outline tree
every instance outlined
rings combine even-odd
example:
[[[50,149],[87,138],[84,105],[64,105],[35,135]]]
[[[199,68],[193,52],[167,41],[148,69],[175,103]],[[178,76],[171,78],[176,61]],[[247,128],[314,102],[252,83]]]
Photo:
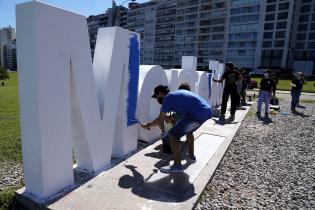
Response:
[[[0,80],[4,80],[9,79],[9,75],[7,70],[1,67],[0,68]]]

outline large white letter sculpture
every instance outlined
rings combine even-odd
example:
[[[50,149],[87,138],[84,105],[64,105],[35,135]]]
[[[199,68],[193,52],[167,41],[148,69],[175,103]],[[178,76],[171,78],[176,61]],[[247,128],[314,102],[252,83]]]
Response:
[[[137,148],[137,138],[150,142],[160,137],[160,130],[156,127],[149,131],[140,128],[138,122],[149,122],[159,115],[160,105],[151,97],[154,87],[160,84],[169,85],[172,90],[176,90],[181,82],[188,82],[192,90],[208,100],[211,91],[211,104],[217,105],[222,91],[217,84],[211,86],[208,74],[196,72],[197,57],[183,57],[182,69],[164,70],[159,66],[139,66],[139,37],[136,33],[117,27],[99,29],[93,63],[91,59],[88,36],[86,17],[38,2],[34,1],[16,6],[17,22],[17,35],[21,128],[24,170],[26,186],[26,195],[33,194],[38,201],[44,201],[57,193],[73,184],[73,177],[72,148],[79,168],[91,173],[99,172],[110,165],[112,155],[124,156]],[[214,69],[220,69],[217,61]]]
[[[139,85],[138,118],[141,123],[149,122],[153,120],[159,116],[160,110],[160,106],[155,99],[151,98],[154,88],[158,85],[168,85],[168,80],[165,71],[159,66],[142,65],[140,68]],[[150,131],[144,129],[139,126],[138,133],[138,137],[139,139],[147,142],[151,142],[157,139],[161,136],[161,131],[159,127],[152,127]]]
[[[17,22],[17,36],[19,76],[19,87],[21,119],[21,128],[23,147],[23,158],[26,186],[26,193],[30,193],[41,199],[45,199],[73,184],[72,149],[73,145],[78,167],[91,172],[96,172],[110,165],[112,149],[120,156],[136,148],[137,137],[136,112],[139,69],[139,39],[137,34],[117,27],[104,29],[100,29],[96,45],[95,60],[92,68],[86,18],[80,15],[47,5],[36,1],[26,3],[16,6]],[[115,127],[126,133],[121,134],[115,133]],[[127,140],[126,135],[128,135],[129,144],[122,146]],[[95,72],[96,82],[93,73],[93,67]]]

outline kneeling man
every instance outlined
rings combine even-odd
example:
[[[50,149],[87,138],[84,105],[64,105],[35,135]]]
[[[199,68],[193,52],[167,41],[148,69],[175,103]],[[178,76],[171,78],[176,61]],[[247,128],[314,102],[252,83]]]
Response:
[[[166,118],[166,113],[173,111],[181,115],[183,117],[168,131],[167,135],[170,140],[170,143],[174,160],[174,165],[160,168],[160,172],[169,173],[182,172],[183,168],[181,163],[181,159],[180,138],[186,135],[189,147],[189,154],[186,155],[187,159],[192,162],[196,162],[196,158],[194,155],[194,139],[193,132],[197,130],[203,123],[212,117],[211,109],[210,106],[206,100],[190,91],[184,90],[178,90],[173,92],[169,92],[168,86],[159,85],[154,89],[154,93],[152,97],[157,99],[158,102],[162,105],[160,114],[158,118],[153,121],[142,126],[143,128],[148,129],[153,126],[160,126],[160,127],[164,133],[164,121]]]

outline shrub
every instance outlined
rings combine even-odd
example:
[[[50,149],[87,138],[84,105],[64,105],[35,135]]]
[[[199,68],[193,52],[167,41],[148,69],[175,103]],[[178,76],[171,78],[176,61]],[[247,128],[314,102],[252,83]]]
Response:
[[[0,68],[0,80],[4,80],[9,79],[9,74],[7,70],[1,67]]]

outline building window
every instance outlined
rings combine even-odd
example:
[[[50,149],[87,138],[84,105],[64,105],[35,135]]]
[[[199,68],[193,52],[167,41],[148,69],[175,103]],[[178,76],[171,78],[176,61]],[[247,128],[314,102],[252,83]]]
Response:
[[[281,12],[283,13],[279,13],[277,17],[277,20],[281,20],[289,18],[288,17],[288,12]]]
[[[277,29],[283,29],[287,27],[287,22],[278,22],[276,26]]]
[[[302,7],[301,5],[300,12],[301,13],[309,12],[311,9],[310,5],[303,5]]]
[[[265,39],[269,39],[273,38],[273,32],[264,32],[263,37]]]
[[[212,40],[220,40],[224,39],[224,35],[222,34],[215,34],[213,35],[212,36]]]
[[[277,1],[278,0],[267,0],[267,3],[273,3]]]
[[[307,22],[309,18],[309,15],[300,15],[299,20],[301,22]]]
[[[306,34],[304,33],[302,34],[298,34],[296,39],[299,40],[305,40],[306,38]]]
[[[273,56],[282,57],[283,55],[283,50],[274,50],[273,52]]]
[[[266,10],[268,12],[276,11],[276,5],[275,4],[273,5],[267,5]]]
[[[315,49],[315,42],[309,42],[308,45],[308,47],[306,48],[311,49]]]
[[[274,28],[274,23],[266,23],[264,26],[265,31],[266,30],[270,30]]]
[[[284,47],[285,41],[283,40],[279,40],[274,42],[274,47]]]
[[[277,31],[275,37],[278,38],[285,38],[286,32],[287,31]]]
[[[275,20],[275,14],[267,14],[265,17],[265,21],[271,21]]]
[[[271,56],[271,50],[263,50],[262,52],[262,56]]]
[[[310,27],[310,30],[315,30],[315,23],[312,23]]]
[[[309,36],[309,40],[315,40],[315,33],[310,33]]]
[[[307,26],[309,25],[305,24],[299,24],[298,27],[298,31],[306,31],[307,30]]]
[[[303,42],[299,43],[296,43],[295,46],[296,49],[304,49],[305,43]]]
[[[313,14],[312,17],[312,21],[315,21],[315,14]],[[315,4],[314,7],[315,9]]]
[[[213,27],[212,30],[212,32],[220,32],[224,31],[224,26],[216,26],[218,27]]]
[[[312,1],[313,0],[302,0],[302,3],[308,3]]]
[[[287,3],[283,3],[279,4],[278,10],[287,10],[289,7],[289,2],[285,2]]]
[[[272,47],[272,41],[263,41],[263,46],[264,48],[268,48]]]

